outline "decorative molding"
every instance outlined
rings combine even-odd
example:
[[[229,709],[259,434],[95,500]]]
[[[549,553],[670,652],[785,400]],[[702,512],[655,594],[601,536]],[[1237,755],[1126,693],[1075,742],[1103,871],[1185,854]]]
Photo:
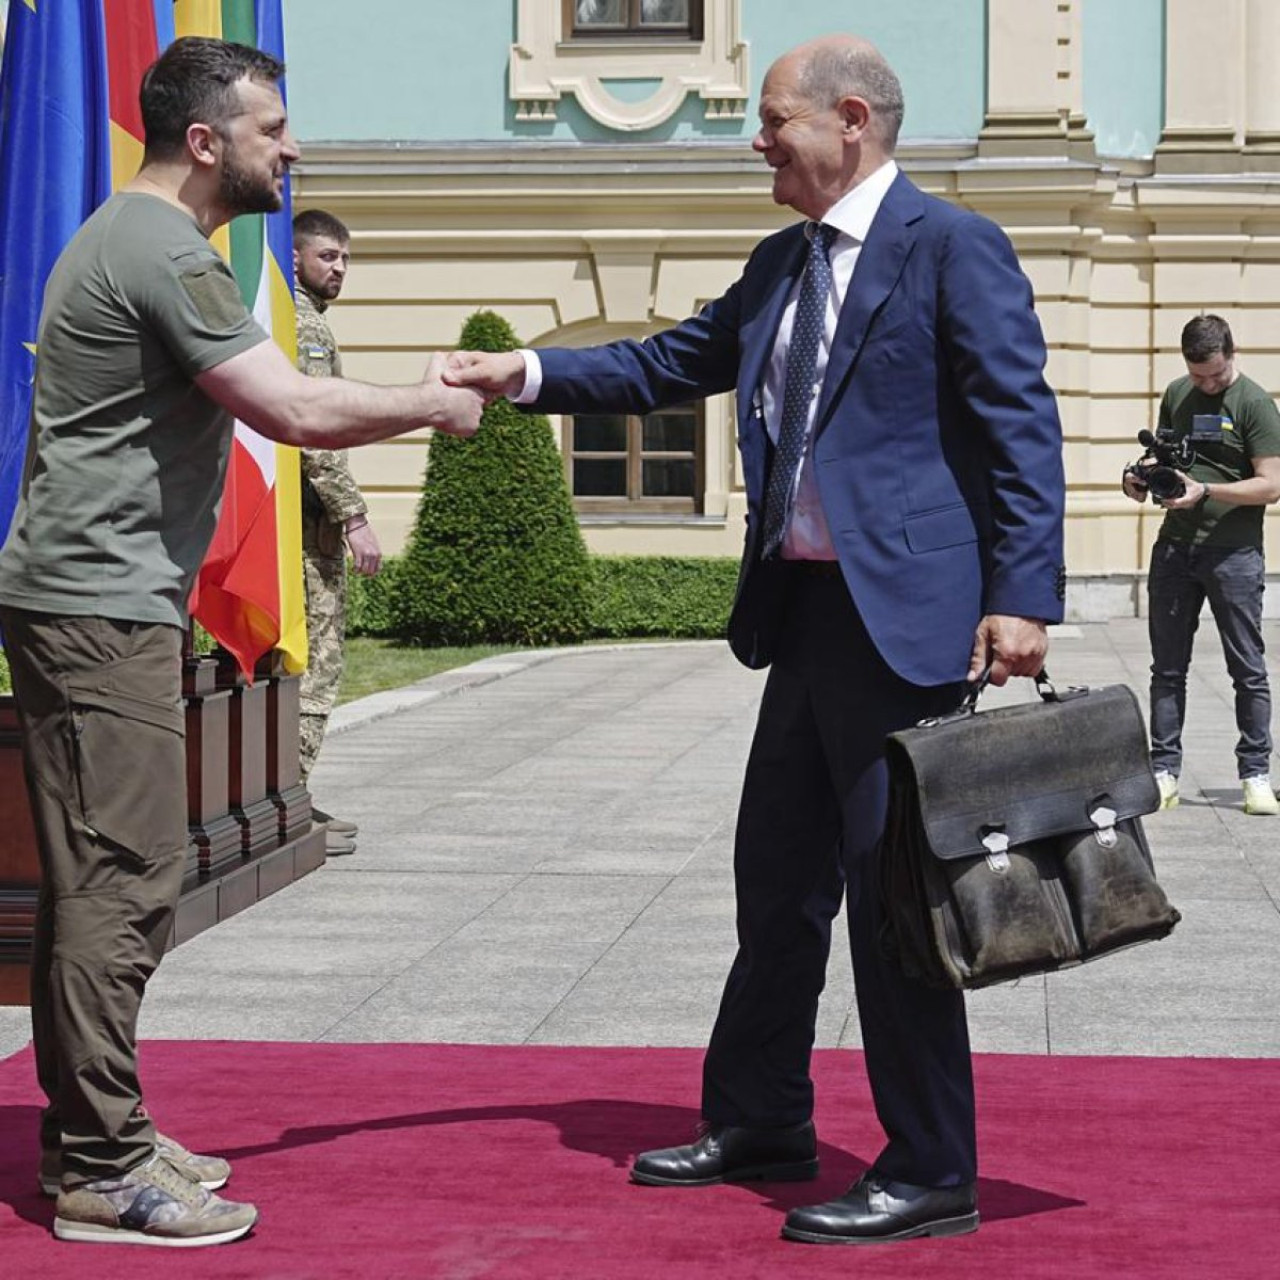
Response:
[[[703,38],[695,41],[671,39],[565,40],[563,6],[542,0],[517,0],[517,39],[510,49],[508,90],[518,122],[537,123],[556,121],[556,104],[568,93],[600,125],[623,132],[646,130],[668,121],[694,91],[704,100],[707,120],[742,119],[749,94],[748,44],[741,38],[740,0],[705,0]],[[626,102],[612,94],[604,82],[621,80],[660,81],[659,88],[639,102]]]

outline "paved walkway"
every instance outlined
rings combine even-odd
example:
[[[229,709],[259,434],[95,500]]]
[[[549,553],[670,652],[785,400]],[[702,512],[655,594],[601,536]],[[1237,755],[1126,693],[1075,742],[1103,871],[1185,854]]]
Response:
[[[322,807],[360,822],[359,849],[172,952],[151,984],[139,1031],[144,1038],[702,1045],[735,944],[730,864],[734,809],[763,677],[739,668],[719,642],[578,650],[505,656],[341,708],[312,781]],[[1012,1053],[1280,1056],[1280,820],[1245,817],[1235,777],[1232,695],[1211,625],[1205,627],[1190,692],[1183,807],[1146,822],[1162,881],[1185,919],[1171,938],[1071,971],[970,996],[975,1049]],[[1145,701],[1147,654],[1144,622],[1058,628],[1049,668],[1062,683],[1130,683]],[[840,930],[818,1028],[820,1045],[859,1045],[846,943]],[[0,1010],[0,1054],[27,1041],[26,1010]],[[1269,624],[1272,652],[1280,652],[1280,624]]]

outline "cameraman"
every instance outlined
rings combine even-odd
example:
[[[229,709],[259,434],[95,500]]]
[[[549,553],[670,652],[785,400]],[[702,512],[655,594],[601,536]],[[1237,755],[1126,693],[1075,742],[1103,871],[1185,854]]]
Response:
[[[1280,498],[1280,413],[1266,391],[1235,368],[1233,339],[1227,323],[1216,315],[1193,318],[1182,331],[1181,349],[1189,373],[1169,384],[1161,402],[1156,437],[1158,445],[1175,448],[1189,440],[1195,456],[1180,474],[1186,487],[1180,496],[1157,499],[1140,474],[1147,460],[1125,471],[1123,490],[1134,501],[1150,500],[1168,510],[1152,553],[1148,584],[1152,677],[1150,687],[1152,759],[1164,809],[1176,807],[1182,755],[1181,737],[1186,705],[1186,682],[1201,606],[1208,599],[1233,684],[1239,737],[1236,752],[1246,814],[1273,815],[1280,811],[1270,777],[1270,696],[1261,627],[1265,567],[1262,548],[1264,507]]]

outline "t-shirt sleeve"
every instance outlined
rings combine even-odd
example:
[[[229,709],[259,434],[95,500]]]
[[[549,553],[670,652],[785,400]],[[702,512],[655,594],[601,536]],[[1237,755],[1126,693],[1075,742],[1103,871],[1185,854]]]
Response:
[[[149,323],[187,375],[194,377],[269,339],[245,305],[235,278],[225,261],[210,247],[182,247],[157,257],[157,269],[142,289],[140,304]]]
[[[1246,453],[1251,458],[1280,456],[1280,411],[1271,397],[1264,393],[1250,399],[1244,422]]]

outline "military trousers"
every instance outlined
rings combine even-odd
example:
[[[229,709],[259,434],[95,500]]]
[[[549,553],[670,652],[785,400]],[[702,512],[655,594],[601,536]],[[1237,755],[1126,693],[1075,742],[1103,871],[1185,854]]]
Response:
[[[166,947],[180,891],[187,843],[180,631],[177,627],[0,608],[0,616],[22,731],[25,773],[38,845],[41,875],[31,970],[31,1011],[38,1080],[48,1100],[40,1124],[43,1150],[61,1150],[65,1187],[119,1174],[149,1159],[155,1140],[154,1127],[141,1108],[135,1033],[143,992]]]
[[[303,561],[306,617],[308,634],[308,663],[300,682],[300,763],[302,780],[306,782],[320,750],[330,715],[336,703],[342,678],[347,602],[347,564],[340,529],[337,533],[338,554],[333,554],[332,523],[303,516]]]

